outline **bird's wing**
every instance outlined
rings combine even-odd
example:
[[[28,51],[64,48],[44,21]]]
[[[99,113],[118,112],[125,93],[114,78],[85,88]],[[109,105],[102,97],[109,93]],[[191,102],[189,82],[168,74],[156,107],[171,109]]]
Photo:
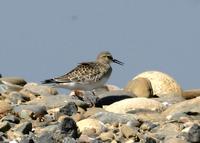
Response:
[[[103,74],[107,71],[105,70],[100,69],[99,64],[100,63],[91,62],[87,62],[89,63],[80,63],[78,66],[68,73],[65,74],[65,75],[55,78],[54,77],[54,81],[62,83],[65,82],[76,82],[80,83],[84,82],[85,83],[89,83],[95,81],[97,81],[101,79]]]

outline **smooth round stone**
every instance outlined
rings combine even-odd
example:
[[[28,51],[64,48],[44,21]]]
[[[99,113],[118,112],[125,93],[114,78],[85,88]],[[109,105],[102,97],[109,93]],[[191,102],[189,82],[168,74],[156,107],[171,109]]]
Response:
[[[196,113],[200,114],[200,98],[198,97],[193,99],[192,99],[180,102],[181,103],[177,103],[171,106],[162,113],[162,115],[166,117],[168,120],[175,119],[178,115],[178,119],[180,114],[180,118],[182,116],[186,116],[186,115],[190,116],[194,115],[191,113],[198,114]]]
[[[152,99],[146,98],[132,98],[128,99],[125,99],[114,103],[106,107],[105,108],[106,111],[117,113],[127,113],[127,112],[136,110],[141,109],[156,111],[162,111],[163,107],[163,105],[159,102]]]
[[[19,77],[4,77],[0,78],[0,80],[1,82],[7,84],[5,83],[10,83],[11,84],[23,86],[27,83],[23,78]]]
[[[123,89],[127,92],[129,92],[138,97],[152,97],[153,95],[153,91],[152,86],[150,80],[149,80],[146,78],[136,78],[136,79],[129,81],[125,88]]]
[[[10,104],[4,101],[0,101],[0,114],[3,114],[11,110],[12,108]]]
[[[159,96],[165,95],[165,94],[169,95],[173,94],[176,95],[180,95],[181,97],[182,93],[182,90],[180,86],[172,77],[165,73],[163,73],[159,71],[147,71],[145,72],[144,72],[140,74],[133,78],[133,80],[139,78],[146,78],[150,80],[153,90],[153,94]]]
[[[106,129],[105,125],[100,121],[95,119],[87,118],[88,119],[84,119],[78,122],[77,121],[77,125],[80,130],[80,132],[83,132],[84,130],[91,129],[95,129],[96,131],[96,133],[100,133],[105,131]]]
[[[56,89],[49,86],[40,85],[36,83],[29,83],[25,85],[23,89],[30,91],[33,93],[35,93],[41,95],[54,95],[58,94],[58,91]]]

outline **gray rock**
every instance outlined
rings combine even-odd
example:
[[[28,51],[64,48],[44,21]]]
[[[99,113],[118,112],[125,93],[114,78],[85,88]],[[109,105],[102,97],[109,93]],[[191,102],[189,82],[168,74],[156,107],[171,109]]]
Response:
[[[120,91],[115,91],[105,92],[98,95],[98,99],[96,105],[98,107],[102,107],[104,105],[109,105],[113,103],[124,99],[136,97],[136,96],[130,93],[128,93],[122,90],[118,90]]]
[[[22,94],[18,92],[12,92],[10,93],[9,93],[7,97],[10,101],[12,104],[17,104],[28,101],[31,99],[29,97],[25,96]]]
[[[15,85],[23,86],[27,83],[23,78],[19,77],[2,77],[1,79],[0,77],[0,82],[5,83],[3,84],[9,83]]]
[[[43,134],[38,137],[38,142],[41,143],[54,143],[54,139],[52,134],[54,133],[51,132],[43,132],[45,133],[41,133]]]
[[[136,120],[136,119],[133,115],[129,114],[121,114],[109,112],[100,112],[98,113],[94,114],[96,115],[91,116],[91,118],[94,118],[99,120],[105,124],[108,123],[110,124],[115,123],[120,123],[124,124],[130,121],[133,122],[131,123],[136,125],[134,126],[139,126],[140,124],[140,122]]]
[[[17,117],[13,115],[6,115],[8,116],[4,116],[1,120],[2,121],[9,121],[7,122],[18,124],[20,121],[21,120]]]
[[[37,105],[17,105],[19,106],[15,106],[13,109],[13,112],[18,115],[22,118],[27,119],[30,117],[33,119],[41,118],[42,117],[46,114],[47,114],[46,108],[45,106]]]
[[[72,115],[77,113],[78,109],[77,105],[73,102],[68,102],[64,107],[60,108],[60,111],[59,112],[64,114],[67,115],[72,116]]]
[[[185,100],[182,96],[173,94],[167,95],[169,94],[166,94],[162,95],[158,98],[154,98],[154,100],[158,101],[164,104],[168,104],[169,106],[180,102],[185,101]]]
[[[177,114],[179,118],[180,117],[181,117],[180,115],[184,116],[188,115],[189,116],[197,116],[197,119],[200,119],[200,98],[199,97],[192,99],[188,100],[178,103],[175,104],[171,106],[162,113],[162,115],[166,117],[169,120],[177,120]]]
[[[66,105],[66,103],[70,102],[74,102],[77,106],[84,108],[86,108],[90,106],[86,103],[80,100],[74,99],[73,99],[70,97],[66,95],[62,95],[58,94],[59,95],[51,96],[41,96],[39,99],[39,97],[34,99],[29,102],[27,102],[27,104],[40,105],[45,106],[47,109],[58,108],[62,107]]]
[[[47,86],[41,85],[34,83],[29,83],[25,85],[23,89],[26,90],[31,91],[33,93],[41,95],[54,95],[58,94],[58,91],[54,88]]]
[[[0,132],[7,132],[11,127],[10,123],[6,121],[2,122],[0,122]]]
[[[30,122],[25,122],[20,124],[16,127],[15,131],[19,132],[23,134],[30,134],[28,133],[32,131],[32,123]]]
[[[196,143],[200,142],[200,125],[196,124],[194,124],[190,129],[186,136],[187,140],[192,143]]]
[[[23,135],[19,143],[45,143],[43,142],[39,142],[38,138],[32,133],[28,134]]]
[[[156,127],[151,130],[152,133],[154,133],[154,137],[160,140],[163,140],[167,138],[175,137],[179,134],[181,129],[180,129],[179,125],[171,123],[166,123],[168,124],[164,124]]]

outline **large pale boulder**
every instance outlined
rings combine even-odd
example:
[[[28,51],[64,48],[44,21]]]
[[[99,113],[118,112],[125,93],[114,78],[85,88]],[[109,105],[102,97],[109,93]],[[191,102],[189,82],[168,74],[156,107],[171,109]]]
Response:
[[[104,107],[106,111],[117,113],[126,113],[130,111],[139,110],[137,111],[142,110],[146,110],[157,111],[161,111],[163,109],[163,105],[159,102],[152,99],[146,98],[142,98],[143,97],[139,98],[131,98],[122,100],[114,103],[106,107]]]
[[[150,80],[153,90],[153,93],[158,96],[167,95],[165,94],[170,95],[178,95],[182,96],[182,90],[179,84],[170,76],[165,73],[164,73],[157,71],[148,71],[144,72],[140,74],[133,78],[133,80],[139,78],[146,78]]]

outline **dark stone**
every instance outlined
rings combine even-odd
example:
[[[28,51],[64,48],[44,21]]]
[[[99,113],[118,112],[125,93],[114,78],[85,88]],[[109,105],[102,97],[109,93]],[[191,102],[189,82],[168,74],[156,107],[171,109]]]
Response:
[[[144,143],[159,143],[157,142],[159,141],[154,138],[150,137],[146,137]]]
[[[78,109],[77,105],[73,102],[68,102],[70,103],[67,103],[64,107],[60,108],[60,112],[66,115],[71,116],[72,116],[72,115],[77,113]]]
[[[0,142],[4,143],[5,142],[6,143],[6,139],[7,141],[6,136],[3,132],[0,132]]]
[[[28,133],[32,131],[32,123],[30,122],[25,122],[20,125],[19,126],[19,127],[15,130],[24,134],[30,134]]]
[[[199,143],[200,141],[200,126],[198,124],[194,124],[190,129],[186,137],[189,142],[195,143]]]
[[[41,143],[54,143],[54,139],[52,135],[54,133],[48,132],[43,133],[38,139],[38,142]]]
[[[115,102],[125,99],[129,98],[133,98],[133,95],[130,95],[129,93],[122,91],[113,91],[109,92],[106,92],[99,95],[98,94],[98,99],[95,105],[98,107],[102,107],[104,105],[109,105]]]
[[[17,124],[20,123],[20,119],[17,117],[13,115],[9,115],[4,117],[0,120],[4,121],[8,121],[8,122]]]
[[[77,128],[78,130],[78,128],[75,121],[71,118],[67,117],[65,118],[64,118],[62,122],[61,121],[60,126],[61,134],[65,134],[65,136],[76,138],[80,137],[79,136]]]
[[[0,125],[0,132],[7,132],[11,127],[12,126],[8,123],[10,122],[5,121],[3,122],[1,122]]]

